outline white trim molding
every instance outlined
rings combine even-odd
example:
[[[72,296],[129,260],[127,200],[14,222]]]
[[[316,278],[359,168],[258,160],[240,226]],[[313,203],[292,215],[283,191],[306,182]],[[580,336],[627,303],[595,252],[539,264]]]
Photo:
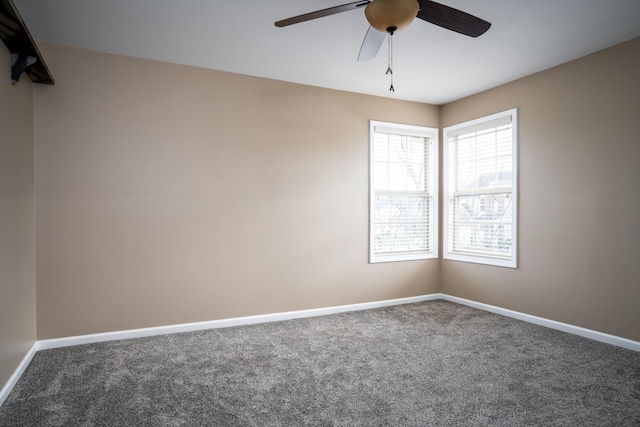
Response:
[[[237,326],[305,318],[371,309],[406,304],[437,300],[442,300],[471,307],[580,336],[635,351],[640,352],[640,342],[635,341],[604,333],[531,315],[442,293],[435,293],[426,295],[396,299],[312,309],[268,314],[165,326],[103,333],[37,341],[25,356],[19,366],[0,392],[0,406],[2,405],[30,363],[37,351],[93,343],[160,335]]]
[[[413,303],[436,300],[443,300],[464,305],[569,333],[624,348],[640,352],[640,342],[540,317],[441,293],[435,293],[426,295],[396,299],[337,306],[234,318],[192,323],[119,331],[37,341],[36,346],[36,351],[92,343],[177,333],[272,322],[319,316]]]
[[[0,391],[0,407],[1,407],[10,393],[13,389],[17,382],[25,371],[28,366],[38,350],[40,349],[38,343],[39,342],[35,342],[25,356],[15,371],[4,386]]]
[[[371,302],[321,308],[250,316],[192,323],[111,332],[62,338],[44,340],[37,342],[41,350],[100,342],[169,334],[230,327],[287,320],[320,316],[355,311],[434,300],[438,299],[438,294],[431,294],[419,296]]]
[[[572,325],[507,309],[470,300],[445,294],[439,294],[439,299],[464,305],[531,323],[579,336],[635,351],[640,353],[640,342]]]

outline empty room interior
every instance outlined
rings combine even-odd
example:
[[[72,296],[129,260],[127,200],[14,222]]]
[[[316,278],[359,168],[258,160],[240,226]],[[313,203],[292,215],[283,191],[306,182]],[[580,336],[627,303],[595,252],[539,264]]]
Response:
[[[640,425],[640,138],[635,130],[640,118],[640,5],[637,1],[445,1],[444,15],[426,15],[437,2],[409,1],[418,11],[406,28],[384,32],[373,27],[373,5],[403,3],[383,0],[350,4],[350,9],[276,27],[275,22],[341,4],[331,0],[216,2],[111,2],[2,0],[3,14],[13,5],[39,53],[12,84],[20,57],[10,48],[0,47],[0,402],[0,420],[8,425],[119,425],[137,420],[143,425],[567,425]],[[622,403],[590,424],[581,418],[558,419],[559,411],[520,420],[517,408],[489,409],[480,403],[462,414],[421,407],[383,414],[361,409],[374,390],[348,407],[317,403],[348,396],[321,382],[298,395],[314,393],[317,406],[295,406],[293,396],[253,412],[241,404],[225,406],[225,419],[212,409],[199,419],[148,412],[122,415],[121,423],[94,414],[81,419],[65,418],[49,403],[32,423],[17,424],[21,406],[55,394],[51,384],[25,384],[37,361],[91,346],[173,336],[172,332],[223,334],[236,328],[259,328],[339,316],[318,348],[327,348],[356,315],[372,316],[379,311],[412,319],[428,329],[431,311],[447,321],[393,348],[419,344],[438,351],[433,341],[458,318],[490,315],[494,322],[515,321],[504,328],[535,328],[532,333],[599,349],[592,365],[625,359]],[[420,148],[420,191],[394,188],[392,152],[396,140]],[[498,142],[488,172],[480,172],[481,133],[490,128],[493,135],[508,135],[508,143]],[[490,24],[481,35],[461,34],[459,10]],[[34,66],[42,66],[54,82],[33,82]],[[358,61],[368,43],[378,52],[372,59]],[[413,376],[405,380],[431,398]],[[403,337],[406,329],[395,324],[389,331]],[[474,167],[459,159],[473,151]],[[466,173],[474,174],[468,188],[460,184]],[[348,339],[352,342],[372,336],[365,331]],[[14,35],[0,25],[4,40]],[[376,334],[392,321],[384,318]],[[237,346],[220,353],[243,352]],[[388,341],[377,337],[377,350]]]

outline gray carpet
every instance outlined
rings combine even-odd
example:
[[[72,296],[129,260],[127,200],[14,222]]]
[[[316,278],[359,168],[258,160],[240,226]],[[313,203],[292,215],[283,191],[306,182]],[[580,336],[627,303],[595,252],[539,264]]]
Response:
[[[0,411],[0,426],[238,426],[554,426],[640,426],[640,353],[612,346],[448,302],[434,301],[393,307],[289,321],[85,345],[38,352]]]

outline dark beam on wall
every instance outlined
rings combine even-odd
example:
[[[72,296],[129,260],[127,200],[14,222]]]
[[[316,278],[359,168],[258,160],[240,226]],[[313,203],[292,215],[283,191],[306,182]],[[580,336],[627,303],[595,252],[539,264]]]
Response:
[[[11,76],[13,84],[17,83],[21,74],[25,72],[33,82],[53,85],[55,82],[45,62],[21,17],[17,9],[11,0],[0,0],[0,37],[8,49],[11,53]]]

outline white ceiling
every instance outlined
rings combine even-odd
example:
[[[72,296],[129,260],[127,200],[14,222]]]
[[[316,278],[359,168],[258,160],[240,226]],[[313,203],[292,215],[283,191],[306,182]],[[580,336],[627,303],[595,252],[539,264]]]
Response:
[[[387,64],[386,42],[375,60],[364,62],[355,61],[368,25],[361,9],[281,28],[273,26],[276,20],[346,3],[352,0],[13,0],[35,39],[89,49],[336,89],[434,104],[443,104],[554,66],[633,38],[640,36],[640,0],[437,0],[443,3],[485,19],[493,24],[487,33],[476,39],[461,35],[419,20],[394,36],[394,93],[389,92],[389,76],[385,75]]]

